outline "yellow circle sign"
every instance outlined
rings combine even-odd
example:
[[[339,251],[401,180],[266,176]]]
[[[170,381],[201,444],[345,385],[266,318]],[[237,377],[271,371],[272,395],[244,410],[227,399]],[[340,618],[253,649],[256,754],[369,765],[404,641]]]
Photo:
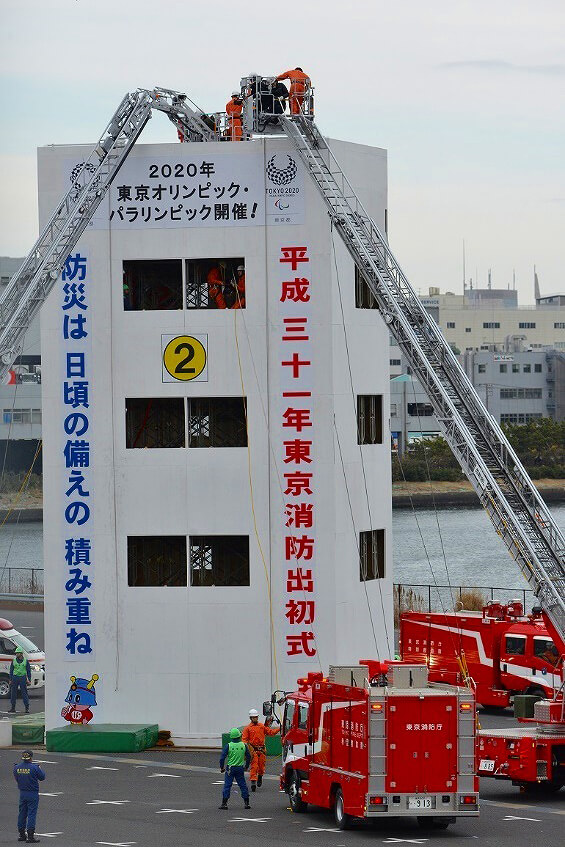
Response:
[[[168,374],[176,380],[187,381],[194,379],[200,375],[206,366],[207,356],[205,348],[199,339],[189,336],[178,336],[168,342],[163,353],[163,364]]]

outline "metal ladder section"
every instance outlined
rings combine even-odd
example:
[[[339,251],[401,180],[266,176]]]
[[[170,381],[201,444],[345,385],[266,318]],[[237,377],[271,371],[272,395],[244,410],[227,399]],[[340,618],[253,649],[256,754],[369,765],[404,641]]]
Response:
[[[551,514],[499,426],[487,410],[432,317],[427,313],[389,248],[386,240],[363,206],[315,124],[303,116],[279,118],[280,123],[314,179],[327,205],[331,219],[374,296],[384,319],[430,399],[443,432],[462,468],[473,485],[497,532],[503,540],[560,636],[565,640],[565,541]]]
[[[0,379],[4,376],[15,359],[20,354],[27,329],[44,302],[59,276],[67,257],[77,243],[150,117],[153,109],[165,112],[176,126],[182,125],[183,131],[191,140],[206,141],[214,139],[213,133],[184,102],[185,95],[166,89],[139,90],[126,94],[96,145],[73,180],[72,186],[57,207],[30,253],[17,273],[11,280],[0,299]]]

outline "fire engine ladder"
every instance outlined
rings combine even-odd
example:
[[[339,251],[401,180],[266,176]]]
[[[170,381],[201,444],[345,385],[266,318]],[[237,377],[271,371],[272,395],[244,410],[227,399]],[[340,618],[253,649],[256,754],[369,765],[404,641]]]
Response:
[[[21,267],[11,280],[0,299],[0,380],[20,353],[26,331],[54,285],[69,254],[77,243],[150,117],[153,109],[163,111],[192,140],[212,140],[213,133],[184,101],[185,96],[167,89],[139,90],[126,94],[95,147],[73,179],[71,188],[57,207],[33,248]]]
[[[323,137],[312,120],[301,115],[294,117],[280,117],[280,124],[310,172],[326,203],[331,219],[375,298],[384,319],[430,399],[445,437],[464,471],[474,487],[497,532],[518,564],[560,637],[565,641],[565,540],[544,502],[497,423],[488,412],[435,322],[422,305],[389,248],[387,241],[362,205]]]

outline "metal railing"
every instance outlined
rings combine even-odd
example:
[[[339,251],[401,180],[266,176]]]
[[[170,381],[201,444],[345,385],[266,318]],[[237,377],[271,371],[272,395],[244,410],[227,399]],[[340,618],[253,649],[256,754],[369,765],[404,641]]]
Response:
[[[395,616],[405,611],[444,612],[464,609],[473,610],[479,610],[490,601],[496,601],[506,603],[510,600],[521,600],[525,611],[530,612],[532,606],[537,605],[536,597],[531,589],[494,586],[471,586],[424,584],[394,583],[394,598]]]
[[[0,594],[9,595],[43,595],[44,589],[44,568],[23,568],[5,567],[0,572]]]

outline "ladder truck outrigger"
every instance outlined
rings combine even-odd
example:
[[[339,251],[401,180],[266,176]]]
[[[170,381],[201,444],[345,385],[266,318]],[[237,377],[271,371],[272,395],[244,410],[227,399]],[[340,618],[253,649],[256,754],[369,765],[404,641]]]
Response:
[[[416,815],[422,824],[444,827],[460,816],[478,815],[478,786],[475,763],[474,695],[470,688],[429,685],[425,666],[364,660],[357,666],[333,669],[328,679],[313,674],[300,681],[295,699],[297,716],[285,723],[282,783],[298,812],[308,801],[334,808],[338,825],[344,827],[355,817]],[[313,91],[306,91],[301,113],[288,117],[257,92],[264,90],[259,79],[241,78],[243,141],[260,132],[286,134],[325,201],[332,226],[336,228],[377,302],[383,318],[431,400],[444,435],[497,531],[538,597],[544,621],[561,655],[565,654],[565,541],[545,504],[501,430],[483,404],[433,319],[425,310],[389,248],[387,240],[366,211],[313,120]],[[67,258],[81,236],[153,112],[162,110],[173,122],[183,142],[224,141],[222,115],[212,122],[185,94],[158,87],[127,93],[23,264],[0,297],[0,379],[21,352],[26,331],[58,279]],[[552,784],[561,777],[563,743],[555,741],[564,728],[563,691],[536,704],[535,722],[524,729],[529,738],[540,739],[552,749],[541,778]],[[429,726],[442,735],[445,758],[441,771],[447,783],[443,790],[432,790],[426,760],[435,744]],[[346,771],[343,764],[324,764],[320,756],[332,756],[338,745],[355,771]],[[442,697],[450,721],[431,720],[427,710]],[[299,721],[301,703],[314,704],[305,738]],[[504,777],[506,764],[500,756],[493,768],[481,768],[482,773]],[[489,743],[492,733],[481,735],[481,757]],[[350,793],[361,774],[363,790]],[[353,719],[353,710],[366,711],[365,718]],[[392,774],[402,774],[402,788]],[[340,777],[327,780],[335,770]]]

